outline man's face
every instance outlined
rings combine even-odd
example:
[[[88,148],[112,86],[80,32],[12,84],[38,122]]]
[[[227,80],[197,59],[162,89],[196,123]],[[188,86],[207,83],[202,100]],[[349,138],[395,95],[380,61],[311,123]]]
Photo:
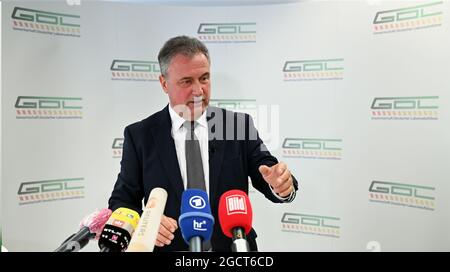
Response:
[[[190,58],[180,54],[174,56],[171,61],[166,76],[160,76],[160,82],[164,92],[168,94],[169,98],[170,104],[178,114],[182,114],[182,117],[188,120],[195,120],[201,115],[209,104],[210,92],[210,66],[207,58],[204,54],[200,53]]]

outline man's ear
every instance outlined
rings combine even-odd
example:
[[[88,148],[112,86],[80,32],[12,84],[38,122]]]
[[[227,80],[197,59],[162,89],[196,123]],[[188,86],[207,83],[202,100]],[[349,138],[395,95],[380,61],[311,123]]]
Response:
[[[166,78],[162,75],[161,76],[160,74],[159,79],[161,86],[166,94],[167,92],[168,94],[167,82]]]

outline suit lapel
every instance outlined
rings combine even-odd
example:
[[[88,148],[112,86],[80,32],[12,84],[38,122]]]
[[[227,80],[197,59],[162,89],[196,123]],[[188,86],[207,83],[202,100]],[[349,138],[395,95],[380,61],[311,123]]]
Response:
[[[208,129],[209,149],[209,180],[210,199],[217,199],[217,190],[219,183],[219,177],[224,156],[225,150],[225,141],[217,135],[221,135],[223,137],[222,131],[224,122],[223,118],[223,114],[221,109],[213,107],[208,107],[207,112]],[[212,203],[216,203],[216,201],[212,201]]]
[[[160,123],[158,128],[151,131],[154,136],[156,141],[157,153],[162,163],[163,168],[165,172],[169,179],[170,183],[174,189],[177,199],[181,199],[182,191],[183,193],[184,188],[179,166],[173,138],[171,135],[171,121],[168,109],[168,105],[161,113]]]

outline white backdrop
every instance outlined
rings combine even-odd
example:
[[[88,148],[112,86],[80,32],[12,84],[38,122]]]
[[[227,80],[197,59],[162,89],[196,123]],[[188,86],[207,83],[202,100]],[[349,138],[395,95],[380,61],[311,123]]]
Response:
[[[97,208],[105,207],[119,171],[121,139],[126,125],[144,118],[164,107],[168,100],[156,79],[158,69],[155,63],[160,46],[171,37],[183,34],[197,37],[207,43],[212,59],[212,104],[250,113],[259,121],[258,127],[264,127],[263,104],[279,110],[279,118],[271,120],[274,129],[264,136],[271,144],[271,151],[281,160],[287,162],[300,183],[300,191],[294,203],[280,205],[269,202],[258,192],[250,191],[254,214],[254,223],[261,251],[448,251],[450,247],[450,191],[449,96],[450,84],[448,66],[450,60],[449,1],[310,1],[279,5],[226,7],[174,6],[83,1],[81,5],[68,5],[63,2],[5,2],[2,9],[2,86],[1,109],[2,123],[1,220],[4,244],[10,251],[53,251],[68,235],[76,231],[81,218]],[[97,251],[96,245],[92,242],[85,250]]]

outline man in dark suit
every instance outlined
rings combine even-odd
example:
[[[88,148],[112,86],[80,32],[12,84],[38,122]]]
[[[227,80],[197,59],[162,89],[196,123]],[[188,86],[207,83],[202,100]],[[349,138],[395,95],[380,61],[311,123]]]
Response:
[[[222,233],[218,218],[218,204],[220,196],[228,190],[237,189],[248,192],[248,177],[250,177],[254,188],[261,192],[270,200],[278,203],[291,202],[295,197],[298,184],[285,163],[280,162],[267,151],[254,126],[251,117],[246,114],[240,114],[209,106],[210,92],[210,61],[208,49],[197,39],[185,36],[180,36],[168,40],[160,51],[158,57],[161,70],[160,81],[163,90],[169,97],[169,104],[162,110],[139,122],[130,125],[125,128],[121,169],[109,202],[109,209],[114,210],[120,207],[127,207],[142,213],[142,199],[146,203],[152,189],[156,187],[164,188],[169,194],[157,238],[155,251],[187,251],[189,246],[183,240],[176,221],[180,214],[181,196],[184,188],[200,188],[208,193],[212,212],[215,222],[211,243],[212,251],[230,251],[232,240]],[[252,229],[247,237],[251,250],[257,251],[256,232]],[[193,180],[201,182],[193,184]]]

